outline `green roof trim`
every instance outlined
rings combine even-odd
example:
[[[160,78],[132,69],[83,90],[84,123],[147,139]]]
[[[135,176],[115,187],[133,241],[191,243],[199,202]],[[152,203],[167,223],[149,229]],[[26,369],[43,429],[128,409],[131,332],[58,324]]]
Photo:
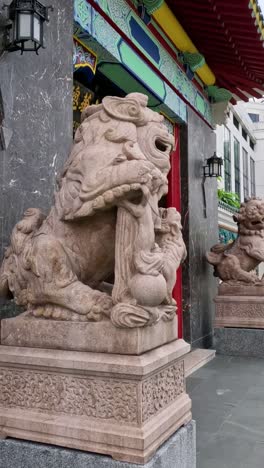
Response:
[[[219,87],[215,85],[211,85],[206,88],[208,95],[215,103],[218,102],[229,101],[232,97],[232,93],[228,90],[224,88],[219,88]]]
[[[202,67],[205,63],[205,59],[203,55],[199,53],[194,53],[184,52],[183,55],[183,59],[184,63],[188,64],[193,72]]]
[[[142,2],[147,11],[148,14],[151,15],[158,9],[161,7],[164,2],[164,0],[142,0]]]

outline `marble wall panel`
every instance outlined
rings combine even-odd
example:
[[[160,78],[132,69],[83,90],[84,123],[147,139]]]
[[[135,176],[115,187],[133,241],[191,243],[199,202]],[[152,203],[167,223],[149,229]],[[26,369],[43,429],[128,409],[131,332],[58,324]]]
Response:
[[[203,178],[203,165],[205,160],[214,154],[215,148],[215,133],[189,108],[188,113],[188,126],[181,127],[181,172],[182,194],[182,214],[184,238],[187,245],[188,257],[183,267],[183,308],[184,338],[195,347],[210,347],[212,343],[214,307],[213,299],[216,292],[216,283],[212,269],[205,259],[205,254],[213,244],[218,242],[218,220],[216,179],[207,178],[205,182],[206,210],[206,218],[205,216],[202,184]]]
[[[38,207],[47,212],[51,204],[56,177],[68,155],[72,144],[72,95],[73,77],[72,54],[73,14],[73,0],[53,0],[54,12],[50,12],[50,21],[45,27],[44,35],[46,48],[39,50],[39,56],[31,51],[20,56],[20,52],[4,53],[0,59],[0,86],[2,94],[5,118],[3,124],[6,141],[6,151],[0,151],[0,189],[1,193],[0,216],[1,235],[0,240],[0,260],[9,241],[10,234],[13,227],[28,207]],[[0,10],[5,2],[0,0]]]

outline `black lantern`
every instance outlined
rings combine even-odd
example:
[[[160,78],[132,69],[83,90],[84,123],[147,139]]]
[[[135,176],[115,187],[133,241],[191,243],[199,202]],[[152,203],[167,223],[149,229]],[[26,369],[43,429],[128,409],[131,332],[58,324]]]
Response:
[[[216,153],[216,152],[213,153],[215,154],[211,157],[207,159],[206,164],[203,169],[204,169],[204,177],[221,177],[222,173],[222,168],[223,162],[222,158],[217,156]]]
[[[43,36],[43,28],[44,22],[49,22],[48,11],[49,9],[54,10],[51,6],[46,7],[36,0],[13,0],[10,5],[5,5],[8,11],[8,17],[9,23],[6,27],[6,33],[5,50],[10,52],[12,51],[21,50],[21,54],[27,51],[33,51],[37,54],[40,47],[44,47]]]

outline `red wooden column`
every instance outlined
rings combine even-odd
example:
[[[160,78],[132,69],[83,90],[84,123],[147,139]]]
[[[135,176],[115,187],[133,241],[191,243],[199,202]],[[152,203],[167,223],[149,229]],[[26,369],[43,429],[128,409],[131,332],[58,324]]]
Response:
[[[175,149],[171,155],[171,168],[170,172],[168,176],[169,184],[167,199],[167,206],[175,207],[177,211],[181,212],[181,191],[180,168],[180,141],[179,139],[180,135],[179,128],[176,124],[174,127],[175,143]],[[182,305],[182,270],[180,267],[177,272],[177,281],[173,291],[173,296],[177,303],[178,327],[178,337],[182,339],[183,333],[183,328]]]

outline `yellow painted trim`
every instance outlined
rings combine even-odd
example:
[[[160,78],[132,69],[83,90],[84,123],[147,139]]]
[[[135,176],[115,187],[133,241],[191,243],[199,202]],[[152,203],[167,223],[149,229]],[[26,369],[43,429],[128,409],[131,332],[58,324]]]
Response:
[[[164,2],[161,7],[154,12],[152,16],[173,43],[180,51],[193,53],[198,51],[197,49],[178,21],[166,3]],[[207,86],[215,84],[216,78],[214,74],[207,64],[205,64],[200,68],[195,71],[199,77],[203,82]]]
[[[162,111],[159,111],[159,114],[166,118],[166,120],[167,120],[174,126],[178,123],[174,121],[176,120],[173,120],[169,117]]]

